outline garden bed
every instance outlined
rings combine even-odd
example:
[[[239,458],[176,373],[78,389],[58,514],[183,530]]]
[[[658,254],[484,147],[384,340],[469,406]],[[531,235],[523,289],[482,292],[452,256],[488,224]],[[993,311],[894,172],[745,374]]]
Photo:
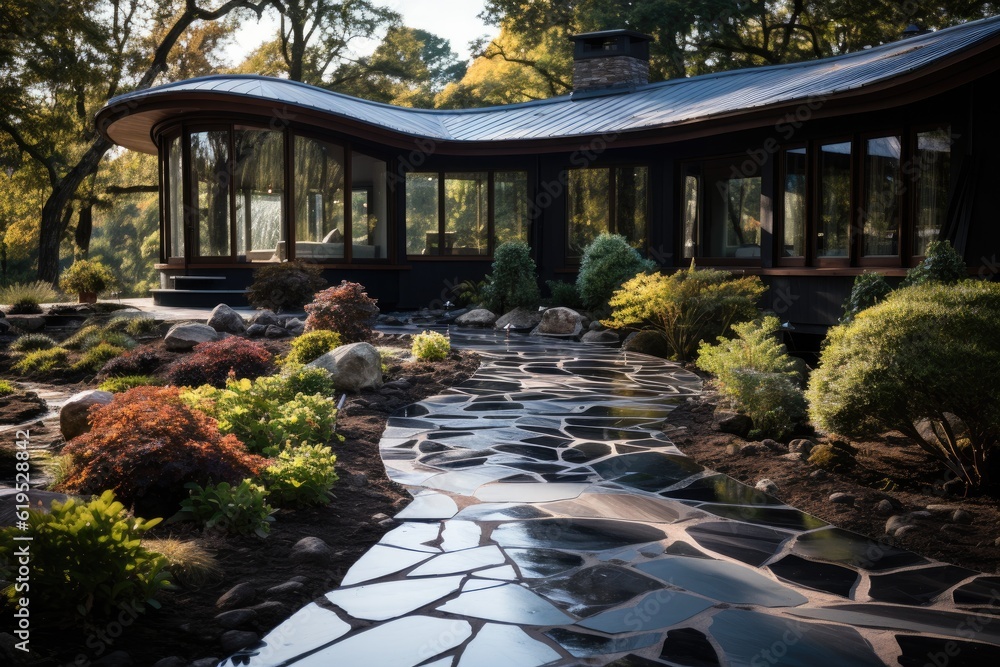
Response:
[[[393,526],[391,517],[411,500],[404,488],[388,480],[377,448],[389,414],[401,407],[439,393],[469,377],[479,365],[478,356],[470,352],[451,352],[444,361],[392,363],[387,372],[394,381],[382,389],[349,396],[337,419],[337,432],[344,436],[344,442],[334,445],[339,481],[333,490],[335,498],[328,506],[278,510],[267,538],[206,535],[191,524],[177,523],[157,526],[148,537],[193,540],[213,553],[222,573],[201,587],[184,586],[158,595],[162,609],[147,611],[134,620],[128,613],[122,626],[46,633],[41,627],[43,612],[39,609],[31,646],[42,654],[26,664],[40,666],[71,664],[117,664],[152,665],[164,657],[179,656],[178,666],[202,658],[223,658],[229,653],[219,641],[226,629],[214,619],[222,610],[215,605],[220,596],[237,584],[250,581],[256,593],[247,605],[256,607],[256,617],[239,624],[236,629],[262,635],[305,603],[336,587],[351,565]],[[329,545],[332,554],[322,566],[291,562],[292,547],[303,537],[317,537]],[[32,444],[61,441],[56,420],[48,420],[39,428],[32,428]],[[372,343],[380,346],[409,348],[408,337],[382,336]],[[125,651],[133,662],[96,662],[116,651]],[[288,341],[267,341],[267,346],[276,354],[288,352]],[[162,349],[162,340],[151,344],[165,358],[180,356]],[[267,592],[275,586],[283,586],[278,592]]]
[[[844,473],[822,471],[805,460],[763,447],[754,447],[742,452],[736,450],[749,442],[741,437],[720,431],[713,415],[716,397],[708,393],[704,398],[693,399],[673,412],[666,427],[669,436],[679,449],[703,465],[752,486],[763,479],[770,479],[778,489],[773,494],[787,504],[840,527],[911,550],[927,557],[988,573],[1000,572],[1000,511],[996,498],[955,496],[945,492],[944,485],[948,479],[941,464],[898,433],[886,433],[879,439],[848,442],[856,451],[854,468]],[[886,537],[886,525],[890,517],[928,510],[932,506],[929,517],[914,518],[900,537]],[[830,495],[844,492],[854,498],[853,503],[831,502]],[[953,519],[955,508],[968,512],[957,521]],[[825,438],[810,438],[821,443]]]

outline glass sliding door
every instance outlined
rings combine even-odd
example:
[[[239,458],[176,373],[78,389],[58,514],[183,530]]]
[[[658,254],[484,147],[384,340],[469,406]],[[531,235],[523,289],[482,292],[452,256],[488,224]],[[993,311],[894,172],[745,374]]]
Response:
[[[849,254],[851,215],[851,142],[840,142],[820,146],[818,161],[819,191],[819,213],[817,223],[816,254],[817,258],[847,258]]]
[[[352,158],[351,220],[352,260],[382,259],[386,258],[388,245],[387,240],[388,219],[387,167],[386,162],[354,151]]]
[[[946,127],[941,129],[917,133],[914,161],[918,171],[915,180],[914,236],[912,254],[916,256],[924,256],[929,243],[938,238],[946,223],[950,182],[951,148],[951,135],[950,128]]]
[[[237,128],[234,133],[236,177],[235,181],[236,215],[236,254],[248,261],[278,261],[278,246],[283,241],[284,219],[284,180],[285,176],[284,137],[282,132]]]
[[[343,259],[345,255],[344,213],[346,204],[345,195],[345,182],[344,149],[338,145],[301,136],[295,136],[293,148],[294,155],[295,231],[295,258],[304,261],[322,262]],[[284,260],[283,244],[279,244],[279,257]]]
[[[866,257],[877,256],[898,256],[899,250],[901,144],[898,135],[868,139],[865,143],[864,170],[864,205],[862,210],[863,226],[862,255]]]
[[[197,257],[208,258],[227,258],[231,257],[232,227],[229,185],[232,179],[229,145],[230,134],[227,129],[190,133],[192,203],[197,212],[197,224],[194,230],[194,249]]]
[[[169,237],[168,258],[180,259],[184,258],[185,209],[183,198],[182,141],[179,135],[169,141],[167,174],[168,184],[167,208],[169,219]]]

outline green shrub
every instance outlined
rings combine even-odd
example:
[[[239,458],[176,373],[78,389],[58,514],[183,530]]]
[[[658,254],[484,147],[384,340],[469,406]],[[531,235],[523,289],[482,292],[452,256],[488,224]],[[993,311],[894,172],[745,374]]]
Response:
[[[562,281],[550,280],[545,282],[549,289],[551,296],[550,300],[553,307],[567,307],[578,311],[584,307],[575,283]]]
[[[102,342],[87,350],[76,363],[72,366],[73,370],[94,373],[99,372],[105,365],[109,361],[127,352],[125,348],[115,346],[109,343]]]
[[[17,387],[11,382],[7,380],[0,379],[0,397],[5,397],[17,393],[18,391]]]
[[[845,449],[828,444],[820,444],[813,447],[808,458],[809,463],[818,467],[835,472],[847,472],[854,466],[856,462],[851,452]]]
[[[688,360],[694,355],[701,341],[711,339],[727,334],[732,324],[753,319],[757,316],[756,303],[766,288],[757,276],[734,278],[730,272],[708,269],[697,270],[692,262],[691,268],[670,275],[654,274],[640,274],[623,284],[611,299],[612,315],[601,323],[611,328],[634,326],[647,326],[662,332],[676,360]]]
[[[414,357],[421,360],[428,361],[434,361],[446,359],[451,349],[449,339],[440,333],[429,331],[425,331],[413,337],[411,351]]]
[[[994,451],[1000,431],[1000,397],[989,369],[1000,368],[1000,284],[977,281],[963,281],[953,285],[930,283],[894,291],[885,301],[858,314],[851,323],[831,328],[817,368],[812,374],[807,392],[813,422],[826,430],[850,436],[870,436],[897,429],[941,461],[971,488],[989,485],[994,474]]]
[[[0,531],[0,559],[8,570],[16,570],[18,559],[15,554],[18,547],[30,543],[30,597],[32,609],[45,612],[31,615],[35,621],[70,627],[86,622],[95,623],[112,618],[128,607],[158,606],[153,597],[169,582],[165,559],[143,547],[141,541],[142,534],[159,523],[160,519],[145,520],[129,516],[121,502],[116,501],[111,491],[106,491],[99,497],[85,503],[68,500],[64,503],[52,502],[50,512],[28,511],[28,531],[11,527]],[[11,606],[27,594],[17,591],[12,583],[3,592]],[[22,536],[30,537],[30,542],[15,541]]]
[[[155,376],[145,375],[133,375],[129,376],[110,377],[99,384],[99,389],[113,393],[120,393],[139,386],[161,386],[165,383]]]
[[[9,347],[11,351],[23,353],[51,349],[57,345],[54,339],[46,335],[37,333],[30,333],[21,336],[12,342]]]
[[[522,241],[510,241],[502,244],[495,249],[491,272],[487,278],[488,284],[484,290],[485,306],[492,311],[501,314],[520,307],[534,309],[539,305],[540,297],[537,281],[537,272],[535,263],[530,254],[530,247]]]
[[[763,372],[784,374],[795,380],[799,379],[798,365],[787,353],[785,347],[774,334],[780,329],[780,322],[776,316],[767,316],[761,319],[733,324],[732,328],[735,338],[717,337],[717,344],[713,345],[704,340],[700,345],[696,364],[699,368],[716,376],[719,383],[725,385],[732,371],[743,369]]]
[[[285,310],[298,310],[313,300],[315,294],[325,288],[328,284],[321,274],[321,269],[317,266],[297,261],[269,264],[254,271],[253,281],[247,292],[247,301],[255,308],[272,310],[278,312]]]
[[[224,482],[203,487],[195,483],[185,484],[191,495],[182,502],[180,511],[175,517],[179,520],[191,520],[201,525],[207,530],[230,534],[250,535],[255,534],[260,537],[266,537],[269,532],[274,510],[267,502],[268,492],[264,487],[254,483],[249,479],[244,479],[240,484],[234,485]]]
[[[88,337],[81,342],[79,349],[85,352],[101,345],[109,345],[127,350],[135,349],[137,342],[125,333],[117,331],[110,331],[106,329],[102,330]]]
[[[68,351],[61,347],[50,348],[27,353],[12,366],[13,370],[22,375],[46,374],[66,367],[68,362]]]
[[[343,281],[338,286],[329,288],[315,294],[313,301],[304,307],[308,315],[305,326],[306,331],[328,330],[337,332],[344,343],[367,341],[372,337],[373,331],[379,312],[376,300],[369,297],[361,284]]]
[[[840,319],[840,323],[850,322],[858,313],[884,300],[891,293],[892,288],[883,276],[877,273],[865,272],[855,277],[850,295],[843,305],[844,313]]]
[[[485,303],[487,294],[488,280],[475,281],[470,279],[467,279],[452,287],[451,293],[457,305],[462,306],[478,306]]]
[[[259,384],[268,387],[267,391],[277,400],[291,400],[298,394],[328,396],[333,396],[335,392],[335,387],[332,376],[326,369],[315,367],[309,367],[299,364],[286,364],[278,375],[258,379]]]
[[[85,324],[72,335],[62,342],[62,347],[72,350],[77,350],[82,348],[84,344],[90,344],[91,341],[99,338],[103,330],[102,326],[98,324]]]
[[[322,330],[317,330],[305,333],[291,341],[290,353],[284,358],[283,363],[302,364],[310,363],[324,354],[337,348],[341,343],[340,335],[336,331]]]
[[[768,437],[784,439],[790,436],[798,425],[805,421],[807,413],[807,404],[801,387],[788,375],[781,373],[767,372],[745,369],[732,370],[724,393],[732,398],[739,410],[751,418],[754,427],[749,433],[750,438],[764,438]]]
[[[110,268],[99,261],[95,260],[78,259],[67,269],[63,272],[60,281],[60,288],[67,293],[99,293],[112,288],[116,285],[116,280]]]
[[[16,283],[0,289],[0,303],[9,305],[8,312],[12,314],[36,314],[42,312],[41,304],[54,302],[60,299],[60,294],[52,288],[50,283],[43,281]]]
[[[968,278],[967,267],[962,257],[952,246],[949,241],[935,241],[929,243],[925,257],[919,264],[909,270],[903,283],[904,286],[925,284],[931,282],[951,284]]]
[[[149,317],[142,316],[138,317],[116,316],[111,319],[104,327],[105,331],[121,332],[130,336],[144,336],[156,333],[159,325],[156,319]]]
[[[328,503],[330,499],[330,491],[338,478],[335,469],[336,458],[330,447],[322,445],[299,445],[285,449],[279,453],[274,464],[268,467],[264,474],[265,483],[272,497],[280,506],[291,505],[318,505]]]
[[[586,308],[599,312],[607,312],[609,300],[615,291],[622,287],[623,283],[641,273],[655,271],[657,267],[654,261],[643,259],[622,235],[602,233],[584,251],[576,284],[581,301]]]

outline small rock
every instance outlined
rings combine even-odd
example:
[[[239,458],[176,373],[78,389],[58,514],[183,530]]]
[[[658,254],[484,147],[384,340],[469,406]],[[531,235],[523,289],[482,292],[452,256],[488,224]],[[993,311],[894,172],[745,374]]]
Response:
[[[259,635],[254,632],[235,630],[230,630],[223,633],[220,639],[220,642],[224,652],[229,654],[234,653],[250,646],[259,641]]]
[[[290,334],[296,336],[300,335],[304,332],[305,326],[305,322],[298,318],[291,318],[284,322],[284,329]]]
[[[288,336],[289,332],[285,329],[279,326],[273,325],[269,325],[265,328],[264,335],[266,338],[273,339],[283,338]]]
[[[803,456],[799,453],[788,453],[786,454],[782,454],[777,457],[779,458],[791,461],[801,461]]]
[[[998,547],[1000,547],[1000,538],[996,538],[994,542],[994,545]]]
[[[761,441],[762,445],[771,451],[783,453],[788,452],[788,447],[777,441],[772,439],[765,439]]]
[[[218,658],[212,657],[206,657],[194,661],[190,663],[190,667],[216,667],[220,661]]]
[[[354,486],[359,487],[363,487],[367,486],[368,482],[367,476],[363,473],[357,473],[351,475],[350,479],[350,483]]]
[[[305,584],[310,579],[306,576],[302,575],[297,575],[290,578],[289,581],[291,581]]]
[[[229,306],[225,304],[218,304],[212,311],[206,324],[219,332],[240,335],[246,333],[246,324],[242,317],[234,310]]]
[[[801,439],[795,439],[790,442],[788,446],[788,452],[797,452],[802,454],[803,458],[807,458],[815,444],[810,439],[799,438]]]
[[[928,504],[925,509],[933,513],[944,513],[951,514],[960,509],[961,509],[958,505],[942,504]]]
[[[962,480],[957,478],[949,481],[943,484],[943,489],[947,495],[958,496],[964,495],[966,488],[965,482]]]
[[[895,537],[899,530],[904,527],[910,527],[914,525],[908,515],[894,515],[888,519],[885,525],[885,533],[890,536]]]
[[[818,469],[810,473],[809,477],[819,481],[827,479],[828,475],[827,471],[820,469]]]
[[[740,453],[741,449],[739,445],[734,443],[731,443],[726,446],[725,450],[728,455],[737,455]]]
[[[397,317],[390,315],[386,315],[383,320],[380,316],[382,323],[388,326],[401,326],[405,323]]]
[[[269,597],[278,597],[296,593],[300,591],[304,588],[304,584],[297,581],[287,581],[272,587],[266,590],[265,595]]]
[[[178,656],[169,656],[161,659],[154,663],[152,667],[187,667],[188,661],[185,659]]]
[[[246,606],[255,599],[257,592],[256,586],[249,582],[241,582],[219,597],[215,604],[216,608],[225,609],[242,608]]]
[[[893,537],[900,539],[904,537],[909,534],[916,532],[918,530],[917,526],[913,525],[903,525],[896,530]]]
[[[254,323],[248,326],[246,333],[248,337],[260,337],[264,336],[266,331],[268,327],[267,325],[259,324]]]
[[[607,330],[599,330],[597,331],[589,331],[583,334],[581,341],[585,343],[598,344],[617,344],[619,341],[619,335],[613,331]]]
[[[965,524],[969,524],[973,522],[973,515],[967,511],[962,509],[956,509],[951,516],[951,520],[955,523]]]
[[[383,513],[374,514],[371,518],[373,522],[379,522],[384,520],[385,519],[390,518],[389,516]]]
[[[218,614],[215,618],[220,626],[226,629],[235,629],[253,622],[257,618],[257,613],[252,609],[234,609]]]
[[[395,520],[391,518],[387,518],[378,522],[378,526],[387,528],[396,524]]]
[[[893,505],[890,501],[886,499],[882,499],[877,503],[876,507],[876,511],[880,514],[884,515],[888,515],[895,511],[895,507]]]
[[[855,497],[849,493],[843,492],[837,492],[829,495],[829,502],[837,504],[844,504],[853,506],[855,501]]]
[[[754,442],[756,443],[747,443],[740,448],[740,452],[741,456],[754,456],[767,453],[769,450],[763,444]]]
[[[607,328],[598,320],[594,320],[589,324],[588,329],[591,331],[601,331]]]
[[[174,351],[189,351],[198,343],[215,341],[220,339],[219,333],[213,328],[205,324],[195,323],[180,323],[172,326],[167,332],[164,338],[164,343],[167,350]]]
[[[778,493],[778,487],[771,479],[761,479],[756,484],[754,488],[759,491],[773,495]]]
[[[93,667],[130,667],[133,663],[131,656],[124,651],[119,650],[108,654],[92,663]]]
[[[311,564],[322,565],[327,564],[334,553],[328,544],[320,538],[313,536],[308,536],[301,539],[293,546],[290,557],[293,562]]]
[[[64,438],[67,442],[76,437],[90,431],[89,410],[94,406],[106,405],[112,402],[114,395],[109,392],[98,390],[88,390],[78,393],[69,398],[62,407],[59,414],[60,430]]]
[[[271,310],[261,310],[256,312],[250,317],[249,322],[253,325],[260,325],[264,327],[271,325],[279,326],[281,325],[281,321],[277,315]]]
[[[735,413],[716,413],[718,429],[722,432],[737,435],[741,437],[746,437],[752,427],[752,421],[749,416]]]
[[[391,388],[403,390],[407,390],[411,388],[412,384],[405,380],[400,379],[396,379],[385,383],[382,388]]]
[[[469,311],[457,317],[455,321],[457,325],[468,327],[492,327],[498,318],[493,312],[483,308],[478,308]]]
[[[270,626],[286,617],[288,612],[287,606],[282,602],[274,600],[270,600],[254,606],[252,609],[257,613],[259,621],[263,624]]]

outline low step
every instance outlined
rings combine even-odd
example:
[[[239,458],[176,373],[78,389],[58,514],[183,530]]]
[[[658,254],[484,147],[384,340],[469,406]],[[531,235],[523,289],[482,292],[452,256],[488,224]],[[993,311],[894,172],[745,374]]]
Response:
[[[180,289],[151,289],[154,304],[159,306],[176,307],[213,307],[221,303],[231,306],[249,306],[245,290]]]

